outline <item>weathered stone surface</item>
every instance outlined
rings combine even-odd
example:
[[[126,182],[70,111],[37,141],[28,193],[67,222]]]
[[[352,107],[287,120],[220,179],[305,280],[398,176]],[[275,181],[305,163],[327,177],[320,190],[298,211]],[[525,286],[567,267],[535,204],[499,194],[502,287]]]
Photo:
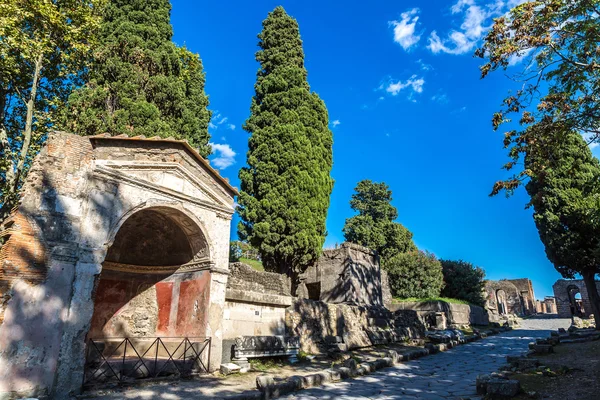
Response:
[[[519,393],[520,389],[520,383],[518,380],[498,379],[491,379],[487,382],[486,389],[487,396],[493,399],[498,398],[510,398],[515,396]]]
[[[555,298],[558,316],[562,318],[570,318],[573,316],[581,318],[590,318],[592,311],[591,305],[589,298],[588,291],[584,282],[582,279],[576,280],[571,280],[561,279],[556,281],[553,286],[554,298]],[[600,281],[596,281],[596,288],[600,293]],[[576,300],[575,296],[578,292],[581,296],[581,300]]]
[[[274,377],[270,375],[260,375],[256,377],[256,385],[259,390],[263,391],[269,387],[273,386],[275,384]]]
[[[240,372],[241,368],[241,367],[235,364],[231,363],[224,363],[226,364],[221,364],[220,368],[220,372],[225,375],[229,375],[233,373]]]
[[[50,134],[45,147],[34,160],[23,188],[23,196],[16,211],[0,230],[11,224],[11,244],[0,249],[0,339],[0,393],[15,390],[25,394],[46,392],[52,398],[65,398],[79,391],[83,378],[86,337],[125,336],[170,336],[211,337],[210,370],[217,370],[220,364],[223,312],[228,266],[230,220],[234,210],[233,201],[236,191],[186,143],[170,140],[151,140],[110,137],[86,137],[56,132]]]
[[[378,255],[368,248],[351,243],[344,243],[337,249],[324,250],[316,265],[309,267],[300,277],[300,287],[297,296],[332,303],[340,303],[371,306],[383,306],[381,274]]]
[[[275,336],[241,336],[236,338],[233,350],[235,359],[242,358],[273,357],[276,356],[297,356],[300,346],[299,337]]]
[[[426,322],[428,316],[439,312],[444,313],[446,321],[446,325],[452,327],[457,327],[469,325],[489,325],[489,320],[487,311],[481,307],[472,305],[458,304],[452,304],[441,301],[428,301],[426,302],[406,302],[389,304],[387,307],[391,310],[397,313],[401,310],[408,311],[414,311],[422,321]],[[435,319],[433,323],[429,322],[429,325],[435,325]]]

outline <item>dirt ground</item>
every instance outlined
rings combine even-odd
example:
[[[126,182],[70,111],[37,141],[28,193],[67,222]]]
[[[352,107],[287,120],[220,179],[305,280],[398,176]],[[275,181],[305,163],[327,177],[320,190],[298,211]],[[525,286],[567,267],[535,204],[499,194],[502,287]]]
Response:
[[[536,357],[541,363],[549,368],[545,371],[525,374],[523,373],[512,375],[517,379],[521,381],[521,385],[525,393],[516,398],[520,400],[535,398],[570,400],[600,400],[600,341],[593,341],[584,343],[562,344],[554,347],[555,353]],[[533,392],[537,394],[532,396]]]

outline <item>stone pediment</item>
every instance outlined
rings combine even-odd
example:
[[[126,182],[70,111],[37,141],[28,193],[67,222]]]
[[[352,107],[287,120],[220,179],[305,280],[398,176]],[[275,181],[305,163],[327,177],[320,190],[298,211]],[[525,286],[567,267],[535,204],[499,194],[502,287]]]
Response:
[[[233,207],[228,200],[216,192],[192,172],[180,164],[172,162],[149,162],[96,160],[95,172],[105,175],[118,175],[119,179],[131,184],[144,186],[168,194],[191,199],[195,202],[206,205],[210,204],[229,211],[233,211]]]

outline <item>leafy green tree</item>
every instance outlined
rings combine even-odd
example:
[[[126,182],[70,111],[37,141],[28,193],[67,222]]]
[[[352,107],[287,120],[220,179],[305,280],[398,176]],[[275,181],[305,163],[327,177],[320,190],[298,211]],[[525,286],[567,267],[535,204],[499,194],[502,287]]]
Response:
[[[90,68],[87,83],[73,92],[69,99],[69,107],[65,110],[61,123],[67,129],[82,135],[93,135],[101,133],[171,137],[188,140],[206,158],[210,153],[208,126],[211,115],[207,108],[209,100],[204,91],[205,79],[202,63],[198,55],[191,52],[184,47],[178,47],[172,41],[173,32],[170,22],[170,0],[111,0],[105,10],[99,34],[100,43],[94,53],[94,62]]]
[[[527,150],[527,144],[546,136],[544,142],[551,147],[554,143],[548,141],[547,132],[576,131],[584,134],[592,140],[598,140],[600,133],[600,109],[597,105],[600,88],[600,53],[597,46],[600,41],[600,24],[597,17],[600,12],[600,0],[532,0],[517,6],[506,15],[496,19],[481,48],[475,54],[487,60],[481,68],[482,78],[497,70],[504,70],[520,58],[524,58],[519,71],[511,77],[517,81],[519,89],[505,97],[502,110],[494,114],[492,121],[495,130],[516,117],[519,123],[516,130],[512,125],[505,133],[504,144],[509,151],[510,161],[503,167],[510,171],[521,165],[520,160]],[[495,184],[492,195],[504,190],[509,194],[528,179],[530,169],[524,169]],[[558,141],[564,138],[560,135],[553,138]]]
[[[379,183],[368,180],[358,182],[350,203],[352,209],[359,214],[346,220],[343,232],[346,241],[362,245],[378,252],[381,258],[382,265],[386,265],[388,259],[399,253],[417,250],[412,240],[412,233],[402,225],[394,221],[398,216],[397,209],[391,204],[392,198],[392,193],[384,182]]]
[[[544,244],[547,256],[564,278],[573,278],[579,273],[584,279],[594,316],[600,321],[600,297],[595,284],[595,275],[600,273],[600,163],[592,154],[581,135],[572,131],[563,131],[547,140],[554,145],[541,141],[531,142],[527,148],[524,167],[531,170],[531,178],[526,185],[526,189],[531,198],[530,204],[534,211],[534,218],[541,240]]]
[[[88,64],[100,20],[99,15],[103,5],[103,0],[3,0],[0,4],[0,221],[6,217],[18,199],[18,193],[32,160],[45,140],[48,130],[55,125],[58,110],[65,101],[72,85],[80,82],[81,73]]]
[[[394,297],[401,298],[430,298],[439,296],[444,283],[441,263],[433,254],[417,250],[412,250],[405,253],[398,253],[387,260],[385,269],[388,273],[390,288]]]
[[[241,182],[238,211],[241,217],[239,228],[240,238],[259,250],[265,269],[288,274],[296,288],[298,275],[319,257],[326,234],[326,219],[333,183],[330,173],[332,166],[332,134],[328,127],[328,114],[325,105],[316,93],[310,91],[304,61],[304,54],[297,21],[288,15],[282,7],[276,7],[263,22],[263,30],[258,36],[260,49],[255,56],[260,65],[251,106],[251,114],[243,128],[250,133],[247,161],[248,167],[242,168],[239,175]]]
[[[485,284],[485,272],[482,268],[475,266],[471,263],[460,260],[456,261],[450,260],[440,260],[441,262],[444,281],[444,286],[441,292],[442,296],[450,298],[460,299],[479,306],[484,307],[486,301],[484,296]]]

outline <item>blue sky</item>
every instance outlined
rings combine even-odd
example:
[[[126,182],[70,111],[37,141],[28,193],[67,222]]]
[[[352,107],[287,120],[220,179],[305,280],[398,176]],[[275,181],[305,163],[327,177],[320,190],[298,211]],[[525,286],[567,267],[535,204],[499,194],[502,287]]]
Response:
[[[529,210],[524,209],[528,197],[523,189],[507,200],[504,196],[488,197],[494,182],[506,174],[500,168],[507,160],[500,132],[493,132],[490,121],[502,99],[516,84],[499,72],[481,81],[478,68],[482,61],[472,56],[494,17],[503,14],[519,0],[387,1],[359,2],[350,0],[212,1],[173,0],[172,21],[177,42],[200,54],[206,71],[206,89],[214,114],[210,129],[214,152],[211,161],[235,186],[239,186],[238,171],[245,163],[248,135],[241,127],[248,115],[258,65],[254,58],[262,20],[279,4],[298,20],[304,45],[309,84],[327,104],[334,140],[334,164],[332,175],[335,180],[328,217],[326,248],[343,241],[342,229],[345,219],[353,215],[348,202],[356,183],[363,179],[386,182],[391,188],[401,223],[413,232],[416,245],[442,258],[466,260],[483,267],[489,279],[530,277],[537,298],[552,294],[552,285],[559,276],[547,259]],[[232,238],[237,237],[235,217],[232,226]]]

